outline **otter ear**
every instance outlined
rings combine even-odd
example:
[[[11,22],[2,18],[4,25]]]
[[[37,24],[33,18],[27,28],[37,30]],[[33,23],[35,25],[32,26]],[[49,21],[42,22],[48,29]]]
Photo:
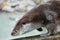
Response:
[[[47,20],[53,20],[53,16],[51,15],[49,15],[45,18],[47,18]]]
[[[55,13],[53,11],[49,10],[45,10],[45,12],[44,12],[47,20],[53,20],[55,15]]]

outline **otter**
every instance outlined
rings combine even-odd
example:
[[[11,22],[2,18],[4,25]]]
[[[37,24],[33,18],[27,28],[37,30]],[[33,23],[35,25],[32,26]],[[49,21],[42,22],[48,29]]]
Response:
[[[60,24],[60,1],[58,0],[57,2],[56,0],[52,1],[51,0],[43,4],[40,4],[38,7],[34,8],[25,14],[17,23],[11,34],[12,35],[17,35],[18,34],[21,27],[23,27],[23,25],[30,23],[39,23],[43,25],[40,27],[46,27],[48,31],[47,35],[51,35],[56,33],[57,25]]]

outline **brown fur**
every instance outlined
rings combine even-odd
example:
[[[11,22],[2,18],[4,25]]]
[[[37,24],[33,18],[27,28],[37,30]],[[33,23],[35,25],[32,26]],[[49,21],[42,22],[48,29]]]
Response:
[[[49,1],[47,4],[43,4],[38,7],[33,9],[23,16],[16,25],[12,33],[12,35],[16,35],[20,29],[22,27],[24,27],[22,26],[28,23],[34,23],[39,22],[44,25],[45,25],[45,26],[48,30],[48,35],[54,34],[55,30],[56,32],[56,27],[57,23],[56,25],[56,20],[59,20],[60,18],[60,1]],[[47,16],[46,13],[43,11],[48,10],[50,9],[52,12],[52,14],[50,11]],[[52,20],[50,17],[50,19],[48,19],[49,17],[48,18],[49,14],[51,18],[52,17]],[[48,3],[51,3],[50,6]],[[56,13],[53,13],[54,11]],[[42,21],[43,21],[43,22],[42,23]]]

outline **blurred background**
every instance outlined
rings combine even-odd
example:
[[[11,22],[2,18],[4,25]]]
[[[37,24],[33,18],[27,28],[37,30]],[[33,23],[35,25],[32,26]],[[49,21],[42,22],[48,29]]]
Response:
[[[0,10],[1,10],[5,12],[6,10],[6,12],[10,12],[19,11],[19,12],[28,11],[32,9],[34,7],[42,1],[40,0],[0,0]]]

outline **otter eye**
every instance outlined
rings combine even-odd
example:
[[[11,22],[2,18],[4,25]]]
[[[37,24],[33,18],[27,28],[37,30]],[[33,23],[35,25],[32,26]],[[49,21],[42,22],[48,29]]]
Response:
[[[42,28],[40,28],[36,30],[40,31],[44,31],[43,30]]]
[[[23,24],[26,24],[24,21]]]

